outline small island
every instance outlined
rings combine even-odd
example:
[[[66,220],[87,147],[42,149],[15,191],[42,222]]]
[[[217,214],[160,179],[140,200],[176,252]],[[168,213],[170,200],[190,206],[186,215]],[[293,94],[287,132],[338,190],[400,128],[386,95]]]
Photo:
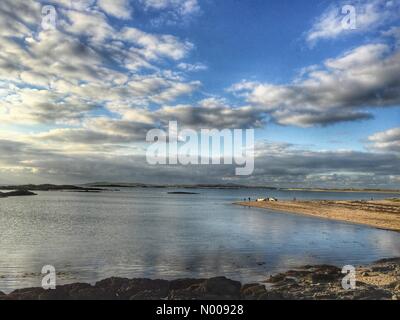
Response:
[[[173,195],[197,195],[200,193],[188,192],[168,192],[168,194]]]
[[[36,194],[30,191],[26,190],[16,190],[18,191],[5,192],[7,193],[0,192],[0,198],[16,197],[23,196],[32,196],[36,195]]]
[[[29,191],[68,191],[73,192],[71,191],[80,192],[100,192],[104,190],[105,189],[100,188],[88,187],[83,187],[72,185],[63,185],[45,184],[37,185],[29,184],[27,185],[17,185],[1,186],[0,189],[2,190],[6,190]]]

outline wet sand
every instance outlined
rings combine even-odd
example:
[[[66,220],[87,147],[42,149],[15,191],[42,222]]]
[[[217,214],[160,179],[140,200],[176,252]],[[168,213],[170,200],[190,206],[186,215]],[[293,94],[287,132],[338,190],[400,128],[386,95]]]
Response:
[[[268,202],[240,202],[235,204],[248,207],[260,208],[291,213],[300,214],[322,218],[347,222],[371,226],[376,228],[400,232],[400,200],[359,201],[290,201]]]

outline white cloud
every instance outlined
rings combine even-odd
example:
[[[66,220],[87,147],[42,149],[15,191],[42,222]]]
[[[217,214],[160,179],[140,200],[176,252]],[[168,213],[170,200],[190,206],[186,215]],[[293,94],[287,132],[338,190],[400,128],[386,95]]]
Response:
[[[390,37],[395,39],[397,47],[398,46],[400,46],[400,27],[391,27],[390,29],[382,32],[382,35],[386,37]]]
[[[326,125],[338,122],[368,119],[372,117],[365,109],[372,107],[385,107],[396,106],[400,104],[400,53],[392,50],[387,44],[369,44],[354,49],[337,58],[326,60],[323,65],[309,69],[302,78],[286,85],[265,84],[245,81],[232,86],[231,91],[237,94],[242,94],[250,104],[257,106],[270,114],[275,121],[281,124],[301,126],[305,127],[315,125]]]
[[[129,0],[98,0],[97,5],[107,14],[117,18],[124,19],[129,19],[132,17],[133,11]]]
[[[190,63],[185,63],[181,62],[183,63],[178,64],[178,68],[184,71],[189,72],[195,72],[207,70],[208,68],[205,64],[199,63],[192,64]]]
[[[154,18],[151,22],[155,25],[185,23],[188,21],[194,16],[200,14],[201,10],[198,0],[140,0],[146,10],[150,10],[159,13],[158,17]]]
[[[341,2],[336,5],[331,5],[314,23],[311,29],[307,33],[307,41],[312,43],[322,39],[334,39],[340,36],[357,32],[363,32],[370,31],[384,24],[399,18],[400,8],[398,1],[386,0],[366,0],[354,6],[356,10],[356,22],[355,29],[351,29],[344,27],[342,22],[347,15],[342,13],[343,5],[354,5],[351,3]]]
[[[378,151],[385,152],[396,152],[400,153],[400,128],[395,128],[384,131],[376,133],[368,138],[370,145],[371,148]]]
[[[142,0],[143,4],[148,8],[160,10],[168,10],[168,9],[176,11],[182,15],[188,15],[193,14],[199,12],[200,8],[197,0]]]
[[[0,4],[0,40],[2,44],[0,55],[0,120],[7,123],[77,124],[97,108],[119,105],[128,105],[132,108],[145,106],[150,103],[159,104],[170,102],[182,95],[190,94],[200,86],[199,82],[186,80],[162,69],[158,65],[170,60],[179,62],[195,47],[190,42],[181,40],[173,35],[148,33],[135,28],[125,28],[120,30],[111,25],[107,16],[93,5],[83,10],[76,10],[68,0],[55,0],[48,2],[57,6],[57,30],[41,30],[40,1],[4,0]],[[126,5],[128,2],[111,2],[110,7],[102,7],[105,11]]]
[[[124,28],[121,33],[121,37],[124,41],[137,44],[141,48],[140,53],[146,58],[150,60],[156,59],[160,57],[166,57],[171,58],[175,60],[179,60],[185,57],[189,51],[190,51],[194,48],[193,44],[187,41],[183,42],[177,38],[171,35],[154,35],[146,33],[138,29],[134,28]]]
[[[275,143],[257,144],[255,164],[256,171],[253,176],[243,179],[235,176],[234,166],[203,166],[199,167],[187,166],[148,166],[145,160],[144,153],[140,154],[140,150],[118,146],[110,137],[93,132],[69,132],[65,130],[41,134],[41,138],[46,144],[38,145],[39,136],[24,143],[7,139],[0,139],[0,173],[15,183],[26,183],[27,179],[31,181],[69,183],[86,182],[95,180],[130,181],[153,183],[224,183],[229,182],[254,185],[296,186],[309,187],[313,186],[328,187],[378,187],[385,188],[398,187],[400,172],[400,158],[394,154],[389,154],[343,151],[320,152],[304,150],[299,146]],[[82,147],[78,142],[83,140],[91,144]],[[102,140],[112,143],[111,147],[101,143]],[[67,146],[73,146],[72,150]]]

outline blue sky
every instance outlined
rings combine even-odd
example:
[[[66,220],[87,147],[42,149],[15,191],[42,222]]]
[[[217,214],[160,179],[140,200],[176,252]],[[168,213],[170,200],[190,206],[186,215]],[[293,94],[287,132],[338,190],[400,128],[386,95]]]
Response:
[[[233,182],[253,184],[330,186],[337,187],[360,186],[399,187],[400,117],[400,4],[398,0],[338,1],[270,1],[154,0],[4,0],[0,5],[0,36],[3,46],[0,58],[0,182],[85,182],[94,180],[172,182]],[[231,168],[150,168],[143,157],[146,132],[156,127],[164,127],[171,119],[188,128],[256,128],[257,151],[256,174],[242,181],[233,175]],[[352,11],[341,11],[349,4]]]
[[[188,62],[205,64],[208,69],[191,75],[192,80],[200,80],[203,85],[201,92],[193,96],[190,101],[206,97],[207,94],[226,97],[231,103],[239,105],[243,102],[231,94],[223,92],[232,84],[245,80],[282,84],[290,82],[297,77],[302,68],[316,64],[321,64],[324,60],[340,55],[350,49],[371,42],[380,42],[380,31],[391,26],[391,22],[379,28],[365,32],[349,32],[341,37],[334,39],[325,39],[316,44],[311,44],[306,41],[307,33],[317,18],[332,5],[332,1],[313,0],[309,1],[267,1],[259,0],[249,2],[229,0],[225,1],[203,1],[201,19],[193,19],[185,25],[159,26],[150,25],[147,14],[140,15],[134,26],[145,26],[146,31],[153,32],[166,31],[193,42],[197,50],[189,57]],[[340,123],[327,127],[301,128],[289,126],[282,127],[272,122],[257,134],[260,139],[309,145],[327,150],[333,150],[339,148],[363,150],[366,138],[376,132],[383,131],[398,126],[400,117],[399,109],[371,110],[376,121]],[[361,2],[353,1],[355,6]],[[347,137],[351,132],[352,140]]]

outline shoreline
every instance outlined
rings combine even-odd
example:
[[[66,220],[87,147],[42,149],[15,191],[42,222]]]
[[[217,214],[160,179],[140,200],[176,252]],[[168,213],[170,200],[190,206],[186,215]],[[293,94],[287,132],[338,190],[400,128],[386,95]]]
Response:
[[[100,281],[93,285],[86,283],[75,283],[57,286],[55,290],[45,290],[41,288],[29,288],[15,290],[9,294],[5,294],[0,291],[0,300],[155,300],[400,300],[400,258],[379,260],[366,266],[356,267],[356,287],[348,290],[343,288],[342,283],[344,275],[339,267],[327,265],[304,266],[271,276],[264,281],[259,283],[244,284],[224,277],[218,277],[206,279],[180,279],[169,281],[165,280],[110,278]]]
[[[286,191],[299,192],[307,192],[328,193],[354,193],[383,194],[394,195],[398,195],[400,194],[400,190],[388,190],[380,189],[376,190],[368,189],[362,190],[364,189],[317,189],[319,188],[313,189],[289,188],[284,188],[280,190]]]
[[[247,207],[256,208],[301,215],[338,221],[362,225],[390,231],[400,232],[400,202],[392,200],[360,201],[347,201],[325,200],[314,200],[312,201],[290,201],[268,202],[238,202],[233,204]]]

